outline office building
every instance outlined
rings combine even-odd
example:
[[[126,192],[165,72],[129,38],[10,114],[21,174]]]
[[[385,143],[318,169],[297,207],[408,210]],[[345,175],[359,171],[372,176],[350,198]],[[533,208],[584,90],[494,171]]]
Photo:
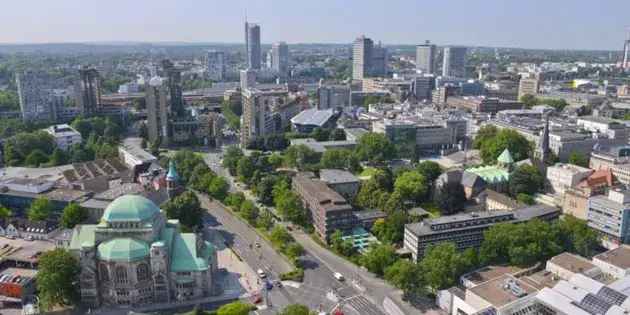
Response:
[[[255,71],[251,69],[240,70],[240,87],[241,91],[248,89],[254,88],[256,85],[256,71]]]
[[[272,45],[272,62],[271,62],[273,70],[278,73],[279,78],[285,81],[288,76],[289,72],[289,52],[288,45],[284,42],[277,42]]]
[[[583,180],[589,177],[594,172],[591,169],[571,164],[558,163],[547,168],[547,178],[552,192],[559,197],[563,197],[567,189],[575,187]]]
[[[436,59],[437,46],[430,43],[430,41],[427,41],[423,44],[416,46],[416,70],[424,74],[435,74],[435,68],[436,64],[435,57]]]
[[[537,78],[522,78],[519,82],[518,99],[521,100],[521,98],[525,95],[529,95],[536,96],[538,95],[540,82]]]
[[[261,43],[260,26],[256,24],[245,22],[245,32],[246,54],[247,64],[248,68],[252,69],[257,70],[261,69],[261,57],[262,59]]]
[[[629,34],[627,39],[624,44],[623,62],[622,67],[626,72],[630,70],[630,34]]]
[[[524,109],[524,103],[495,98],[491,98],[480,96],[458,97],[459,96],[451,97],[446,96],[446,104],[452,107],[458,108],[480,113],[490,113],[495,114],[500,111],[507,110]]]
[[[466,78],[466,61],[467,47],[445,47],[443,54],[443,63],[442,76],[447,77]]]
[[[242,90],[243,100],[243,113],[241,123],[241,146],[244,148],[252,141],[260,137],[281,133],[290,124],[290,120],[302,110],[297,101],[289,99],[288,91],[286,89],[268,90],[262,90],[250,88]]]
[[[149,82],[145,89],[145,93],[147,112],[147,124],[148,138],[151,143],[157,143],[166,146],[169,144],[169,109],[167,97],[167,87],[163,84],[163,80],[159,77],[153,77]]]
[[[312,177],[307,173],[300,173],[294,177],[292,182],[293,190],[300,196],[305,208],[309,210],[311,215],[314,228],[319,238],[325,242],[329,241],[332,234],[336,231],[349,232],[354,225],[354,217],[352,211],[352,206],[338,193],[327,186],[325,182]]]
[[[223,81],[225,77],[226,71],[226,66],[225,53],[222,51],[211,50],[207,52],[207,75],[210,80],[217,81]]]
[[[457,214],[405,225],[404,242],[404,247],[411,252],[415,262],[421,260],[427,247],[433,245],[443,242],[454,242],[458,250],[462,251],[468,248],[478,248],[481,244],[484,238],[484,232],[492,226],[501,223],[514,223],[525,222],[537,218],[543,220],[552,220],[557,218],[561,212],[558,209],[542,205],[538,205],[510,211],[498,211]]]
[[[54,119],[54,114],[52,94],[52,90],[50,87],[50,79],[48,75],[44,73],[32,71],[16,72],[16,82],[20,107],[22,118],[25,121],[50,121]]]
[[[320,82],[317,90],[318,100],[317,108],[321,110],[330,108],[335,109],[342,109],[350,105],[350,87],[346,85],[338,85],[324,84],[323,80]]]
[[[80,133],[73,128],[67,124],[63,124],[59,125],[54,125],[49,127],[43,130],[52,136],[55,142],[56,146],[62,150],[68,150],[73,146],[82,142],[82,137]]]
[[[412,87],[412,91],[418,101],[424,101],[431,102],[432,98],[432,94],[435,87],[435,77],[432,75],[424,75],[426,76],[421,76],[413,78]]]
[[[361,36],[354,41],[353,46],[353,79],[357,80],[361,80],[368,77],[383,76],[387,73],[387,52],[385,48],[380,45],[375,46],[373,41],[365,36]]]
[[[102,106],[101,101],[101,96],[100,77],[98,71],[93,68],[81,68],[79,71],[80,80],[78,82],[77,91],[77,103],[80,111],[83,116],[88,117],[96,115],[100,111]]]
[[[164,212],[150,200],[138,195],[125,195],[116,199],[107,206],[99,223],[95,225],[79,225],[74,229],[68,250],[78,259],[81,268],[78,285],[82,303],[94,307],[100,307],[100,305],[134,307],[159,303],[172,303],[194,300],[216,295],[217,251],[210,242],[202,240],[195,233],[182,233],[178,220],[167,220]]]
[[[181,75],[181,70],[176,68],[174,64],[170,60],[166,59],[162,61],[162,67],[164,75],[166,79],[166,86],[169,92],[170,112],[176,117],[180,117],[184,116],[185,112],[184,105],[182,80]]]
[[[588,226],[599,232],[602,238],[602,245],[607,248],[614,248],[622,244],[628,244],[630,241],[630,191],[619,189],[613,189],[608,192],[608,195],[599,195],[590,197],[588,202],[589,208],[587,214]]]

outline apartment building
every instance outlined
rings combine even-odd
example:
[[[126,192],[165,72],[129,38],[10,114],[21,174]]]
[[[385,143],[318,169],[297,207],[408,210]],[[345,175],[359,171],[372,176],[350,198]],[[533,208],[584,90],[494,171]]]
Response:
[[[446,97],[446,104],[452,107],[469,110],[470,111],[496,114],[498,112],[504,110],[524,109],[524,104],[520,102],[494,98],[490,98],[482,96],[468,96],[466,97]]]
[[[571,187],[575,187],[575,186],[594,172],[589,168],[581,167],[576,165],[564,163],[558,163],[547,168],[547,180],[552,191],[555,195],[560,197],[564,196],[566,190]]]
[[[67,151],[73,146],[82,142],[82,137],[80,133],[73,128],[67,124],[62,124],[58,125],[53,125],[43,130],[53,137],[53,138],[57,147],[63,150]]]
[[[609,191],[607,195],[598,195],[589,198],[589,206],[587,216],[588,226],[599,232],[602,238],[602,245],[607,248],[611,249],[630,242],[630,191],[617,188]]]

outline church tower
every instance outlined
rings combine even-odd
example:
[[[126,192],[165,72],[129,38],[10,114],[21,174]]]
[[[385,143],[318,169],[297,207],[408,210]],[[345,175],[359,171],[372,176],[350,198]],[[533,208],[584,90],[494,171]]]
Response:
[[[172,159],[169,162],[169,167],[168,172],[166,176],[166,186],[167,192],[169,199],[171,199],[177,196],[183,192],[183,188],[180,183],[180,179],[176,169],[175,163]]]

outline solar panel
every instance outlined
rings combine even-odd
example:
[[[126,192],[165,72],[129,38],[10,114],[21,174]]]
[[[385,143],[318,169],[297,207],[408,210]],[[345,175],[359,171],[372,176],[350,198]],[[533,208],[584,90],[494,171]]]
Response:
[[[587,311],[592,314],[605,314],[612,305],[612,304],[600,298],[595,295],[589,293],[585,297],[578,305],[581,308]]]
[[[622,304],[628,297],[624,294],[613,289],[607,287],[603,287],[597,294],[598,297],[612,304],[618,305],[621,306]]]

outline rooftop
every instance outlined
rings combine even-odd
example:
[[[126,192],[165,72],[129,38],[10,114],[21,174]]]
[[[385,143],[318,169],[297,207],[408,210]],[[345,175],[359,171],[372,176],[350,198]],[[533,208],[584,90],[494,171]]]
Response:
[[[312,178],[303,174],[299,174],[293,178],[294,185],[301,186],[300,190],[303,195],[302,198],[306,198],[311,200],[311,202],[317,202],[317,204],[325,209],[325,211],[346,210],[351,208],[347,201],[338,193],[327,186],[326,183],[320,180]]]
[[[538,290],[532,286],[510,275],[504,275],[481,284],[469,289],[469,291],[483,299],[496,308],[500,308],[530,294],[537,292]]]
[[[100,259],[108,261],[120,261],[127,262],[139,260],[149,255],[149,247],[146,242],[130,238],[115,238],[104,242],[99,245],[97,250],[97,254]]]
[[[586,259],[582,257],[566,252],[565,252],[551,258],[548,262],[550,262],[574,273],[582,273],[597,267]]]
[[[321,127],[323,126],[333,117],[334,113],[332,109],[319,110],[314,108],[310,108],[312,109],[307,109],[301,112],[291,119],[292,124],[305,125],[313,125]]]
[[[357,183],[359,182],[359,179],[354,175],[352,173],[345,170],[335,169],[320,169],[320,179],[325,182],[329,184]]]
[[[144,197],[136,195],[125,195],[115,200],[106,208],[102,218],[103,221],[110,222],[139,222],[146,221],[153,218],[160,210],[152,201]]]
[[[512,275],[522,270],[521,268],[514,266],[487,266],[469,273],[462,276],[462,279],[469,281],[476,285],[480,284],[504,275],[508,274]]]
[[[595,256],[594,259],[597,259],[623,269],[630,269],[630,246],[624,245],[614,249],[610,250],[603,253]]]

